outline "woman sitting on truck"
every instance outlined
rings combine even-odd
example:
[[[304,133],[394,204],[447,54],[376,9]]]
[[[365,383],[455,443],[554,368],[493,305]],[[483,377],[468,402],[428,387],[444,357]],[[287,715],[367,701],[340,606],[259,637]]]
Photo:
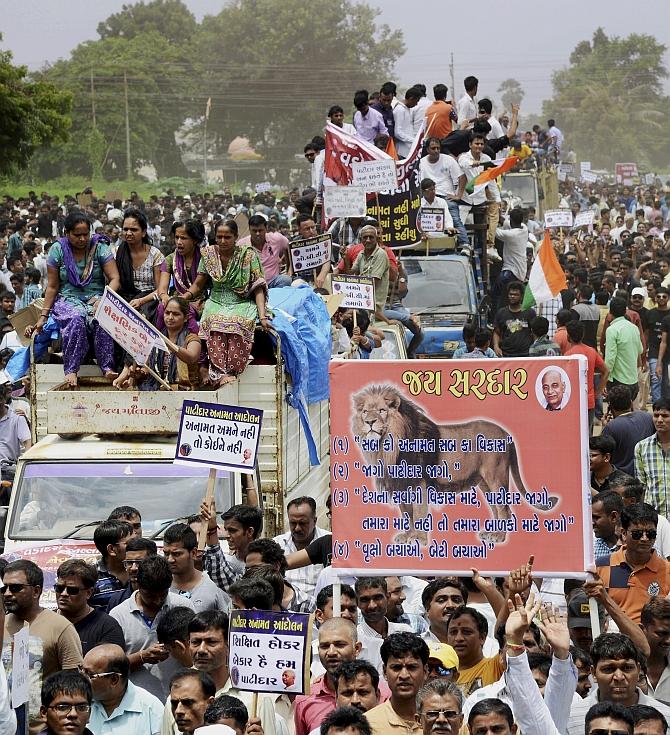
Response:
[[[190,330],[188,325],[189,311],[189,303],[181,297],[170,297],[166,304],[164,311],[164,325],[161,331],[167,338],[168,352],[155,349],[151,352],[148,363],[150,368],[174,389],[196,389],[199,384],[198,364],[201,352],[200,338]],[[114,386],[120,389],[126,389],[138,386],[140,390],[159,390],[162,386],[149,371],[135,365],[124,367],[123,371],[114,382]]]
[[[190,301],[196,299],[211,278],[213,283],[210,295],[205,303],[200,324],[200,338],[206,341],[209,364],[209,369],[206,382],[215,387],[231,382],[246,368],[253,343],[255,326],[257,317],[263,329],[268,331],[271,326],[266,313],[267,297],[267,286],[258,252],[251,244],[237,246],[238,230],[236,222],[230,220],[217,224],[215,231],[215,243],[202,248],[197,278],[192,286],[185,292],[184,297]]]
[[[96,361],[105,376],[112,381],[118,375],[114,371],[114,346],[112,338],[94,320],[94,314],[107,282],[112,289],[117,290],[120,284],[119,272],[107,238],[98,234],[91,236],[91,222],[83,212],[71,212],[64,221],[65,237],[61,238],[50,247],[47,259],[47,270],[48,282],[40,317],[34,327],[25,329],[28,337],[32,331],[41,332],[50,314],[58,324],[62,338],[65,381],[71,389],[77,387],[77,375],[82,362],[89,350],[89,340],[92,339]]]
[[[190,219],[183,222],[175,222],[172,227],[172,232],[175,242],[175,251],[166,256],[165,260],[161,266],[160,278],[157,290],[160,300],[157,313],[156,326],[161,330],[163,326],[163,311],[171,295],[182,296],[194,282],[197,276],[200,259],[200,248],[207,245],[205,229],[203,223],[198,220]],[[199,329],[198,323],[199,315],[202,309],[202,303],[190,304],[188,324],[191,331],[197,334]],[[172,288],[169,287],[172,280]]]

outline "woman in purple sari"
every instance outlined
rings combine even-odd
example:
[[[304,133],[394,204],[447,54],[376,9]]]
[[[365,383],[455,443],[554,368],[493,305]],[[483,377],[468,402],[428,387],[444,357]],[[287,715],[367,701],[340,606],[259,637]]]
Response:
[[[83,212],[72,212],[66,218],[64,224],[65,236],[52,245],[48,253],[47,264],[48,283],[40,317],[33,330],[40,332],[51,313],[59,326],[62,338],[65,381],[72,388],[77,387],[77,374],[81,364],[89,350],[89,341],[92,337],[96,361],[105,376],[112,381],[117,375],[113,369],[114,348],[112,339],[98,324],[93,317],[107,282],[113,290],[118,290],[120,284],[119,273],[107,237],[96,235],[91,236],[91,222]]]
[[[190,219],[183,222],[175,222],[171,229],[175,240],[175,251],[167,256],[161,267],[161,272],[157,292],[161,302],[158,307],[156,325],[161,330],[164,325],[163,315],[166,304],[172,295],[181,296],[189,289],[196,279],[201,256],[200,247],[207,244],[205,229],[203,223],[197,220]],[[187,325],[190,331],[197,334],[199,315],[202,309],[202,302],[189,304],[189,314]],[[172,290],[169,286],[172,279]]]

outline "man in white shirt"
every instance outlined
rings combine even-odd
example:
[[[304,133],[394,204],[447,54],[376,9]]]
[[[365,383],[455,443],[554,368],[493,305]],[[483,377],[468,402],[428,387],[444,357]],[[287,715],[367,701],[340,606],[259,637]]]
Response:
[[[333,105],[328,112],[328,120],[335,125],[341,128],[344,132],[354,136],[357,135],[356,128],[352,124],[344,122],[344,112],[342,107],[338,105]]]
[[[526,249],[528,242],[528,230],[523,221],[524,214],[522,209],[518,207],[511,210],[509,217],[509,229],[497,228],[495,237],[503,241],[503,261],[501,271],[492,290],[492,304],[493,314],[499,308],[504,305],[503,300],[508,284],[513,281],[525,282],[527,270],[527,262]]]
[[[505,133],[500,123],[492,113],[492,104],[491,100],[487,98],[482,98],[478,104],[478,111],[479,119],[488,122],[491,128],[490,132],[486,135],[488,140],[503,137]]]
[[[409,153],[415,137],[411,110],[416,106],[421,97],[421,92],[417,89],[413,87],[407,90],[404,100],[399,102],[393,111],[395,125],[395,129],[394,133],[395,137],[394,141],[399,158],[404,159]]]
[[[418,89],[421,94],[421,96],[416,105],[411,111],[414,134],[416,135],[422,127],[424,123],[427,109],[429,108],[432,103],[427,97],[427,92],[425,84],[415,84],[412,88]]]
[[[554,119],[549,119],[547,123],[548,124],[547,137],[547,148],[550,155],[554,152],[556,160],[560,160],[564,137],[561,131],[556,126]]]
[[[441,153],[441,143],[439,138],[433,137],[427,139],[427,155],[420,160],[420,179],[432,179],[435,183],[435,189],[437,197],[446,201],[452,222],[452,226],[456,228],[458,233],[458,244],[461,248],[468,247],[469,243],[465,227],[461,221],[458,202],[462,198],[466,182],[465,175],[453,155]]]
[[[460,99],[457,104],[458,122],[461,128],[471,129],[478,116],[478,108],[476,98],[478,87],[478,79],[473,76],[469,76],[464,79],[465,94]]]
[[[422,192],[421,208],[441,209],[443,213],[441,229],[429,231],[423,231],[422,236],[442,237],[446,234],[455,234],[456,231],[453,226],[453,221],[449,212],[446,200],[436,196],[436,186],[434,181],[430,178],[426,178],[421,181],[420,187]]]
[[[483,164],[491,161],[490,157],[482,152],[485,144],[485,136],[480,133],[472,133],[470,143],[470,150],[460,155],[458,161],[468,182],[483,172],[484,168]],[[472,211],[475,226],[486,224],[486,218],[487,188],[489,190],[494,201],[500,201],[500,194],[496,182],[492,181],[485,186],[474,190],[472,194],[464,194],[462,198],[466,205],[466,212]],[[477,252],[482,253],[484,246],[484,229],[476,229],[475,233]]]
[[[409,625],[390,622],[386,616],[388,608],[387,585],[384,577],[361,577],[356,580],[355,587],[359,607],[363,620],[358,626],[358,638],[362,645],[359,658],[370,662],[383,675],[383,665],[380,652],[381,646],[385,639],[393,633],[404,632],[414,633]]]

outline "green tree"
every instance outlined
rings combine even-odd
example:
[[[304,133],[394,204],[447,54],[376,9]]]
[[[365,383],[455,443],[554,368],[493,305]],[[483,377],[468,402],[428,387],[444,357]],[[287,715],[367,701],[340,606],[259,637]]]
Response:
[[[122,37],[128,39],[154,32],[174,43],[178,43],[189,40],[196,29],[197,24],[194,16],[181,0],[153,0],[148,3],[141,2],[131,5],[124,4],[121,11],[113,14],[98,25],[97,31],[101,39]]]
[[[555,72],[552,78],[554,97],[543,104],[545,117],[554,117],[566,137],[566,144],[574,148],[579,158],[589,159],[598,167],[613,168],[615,161],[634,161],[641,164],[655,166],[667,164],[669,160],[666,143],[670,130],[670,102],[663,92],[663,79],[669,75],[662,59],[667,48],[650,35],[633,34],[625,38],[608,37],[600,27],[593,35],[592,40],[579,42],[571,55],[569,67]]]
[[[518,80],[512,78],[508,78],[501,83],[498,89],[498,93],[501,94],[501,100],[504,108],[508,111],[510,111],[513,104],[520,104],[525,94]]]
[[[6,175],[26,166],[35,150],[41,146],[50,146],[59,141],[65,140],[70,126],[70,116],[72,105],[72,96],[66,91],[61,91],[51,84],[30,79],[26,67],[13,65],[11,52],[0,52],[0,174]]]
[[[328,107],[339,103],[348,115],[352,110],[353,92],[359,88],[376,89],[392,75],[393,65],[405,51],[401,32],[377,23],[379,12],[366,4],[340,0],[314,0],[308,4],[302,0],[232,0],[217,16],[205,19],[198,34],[198,58],[205,60],[202,86],[203,100],[212,97],[212,109],[207,132],[216,140],[218,154],[224,154],[231,139],[244,134],[281,178],[294,164],[296,153],[301,153],[305,143],[324,128]]]

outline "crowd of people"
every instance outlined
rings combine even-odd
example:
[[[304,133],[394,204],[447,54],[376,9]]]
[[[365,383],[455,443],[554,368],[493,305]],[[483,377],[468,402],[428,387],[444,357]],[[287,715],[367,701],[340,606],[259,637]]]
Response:
[[[140,510],[124,505],[96,528],[97,565],[71,558],[60,565],[54,587],[59,612],[43,608],[44,572],[30,560],[10,561],[1,572],[5,618],[4,665],[10,667],[11,638],[28,623],[31,637],[31,694],[26,717],[31,731],[67,735],[188,734],[209,725],[222,735],[372,735],[394,732],[495,734],[665,735],[670,714],[670,548],[667,483],[670,441],[670,303],[670,185],[585,184],[571,179],[561,184],[561,205],[577,213],[592,209],[594,223],[550,236],[569,286],[554,300],[523,309],[524,284],[544,228],[535,211],[507,205],[495,181],[472,199],[464,186],[490,160],[507,150],[533,166],[565,158],[563,135],[554,122],[518,137],[518,108],[494,117],[490,99],[477,99],[478,79],[467,77],[462,98],[451,103],[446,85],[435,85],[433,102],[419,84],[399,96],[393,83],[355,93],[353,123],[345,123],[342,107],[331,107],[329,121],[402,157],[423,125],[430,126],[421,168],[421,188],[427,204],[443,206],[445,230],[454,231],[464,253],[473,252],[462,207],[487,226],[486,247],[500,261],[491,275],[492,331],[467,325],[455,357],[478,358],[584,354],[588,362],[593,539],[596,563],[588,581],[534,579],[532,557],[504,578],[487,580],[474,569],[471,578],[363,577],[341,579],[339,606],[334,604],[331,534],[317,525],[315,500],[297,497],[287,507],[288,531],[273,539],[263,538],[263,513],[253,505],[235,505],[218,517],[214,504],[203,504],[198,515],[165,530],[162,549],[143,537]],[[105,285],[112,287],[157,326],[173,345],[167,359],[152,357],[151,369],[172,386],[223,385],[244,371],[258,336],[272,328],[268,289],[296,286],[327,293],[330,273],[359,273],[376,279],[374,320],[399,322],[408,330],[409,354],[414,355],[423,337],[420,323],[402,305],[407,280],[400,255],[383,245],[378,221],[351,217],[331,224],[333,259],[314,273],[293,273],[288,241],[316,236],[324,150],[318,135],[304,149],[312,168],[312,187],[286,193],[165,195],[104,202],[89,190],[61,201],[45,192],[17,200],[6,197],[0,209],[2,308],[6,316],[42,297],[40,318],[30,331],[42,332],[51,320],[59,330],[66,381],[75,388],[80,365],[93,353],[100,370],[118,387],[157,388],[153,378],[121,353],[93,318]],[[252,696],[232,685],[228,664],[229,613],[234,608],[315,613],[311,693]],[[382,337],[367,313],[337,312],[333,318],[333,354],[366,358]],[[564,390],[560,374],[549,371],[542,384],[547,410],[561,410]],[[4,676],[0,676],[0,733],[10,735],[17,728]],[[239,239],[239,214],[248,216],[249,236]],[[588,613],[590,598],[597,601],[597,630]],[[197,536],[205,526],[207,545],[198,552]]]

